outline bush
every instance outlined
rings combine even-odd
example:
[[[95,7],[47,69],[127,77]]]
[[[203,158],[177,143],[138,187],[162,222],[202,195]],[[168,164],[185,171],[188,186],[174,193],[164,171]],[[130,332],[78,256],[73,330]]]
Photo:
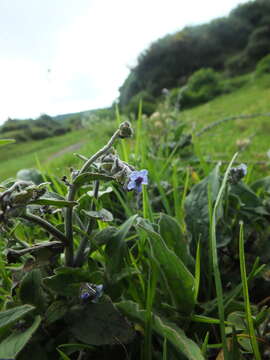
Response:
[[[242,75],[243,74],[249,71],[251,67],[248,56],[247,55],[245,51],[241,52],[241,53],[231,57],[227,60],[225,64],[225,68],[228,74],[232,76]]]
[[[32,127],[30,131],[30,132],[29,136],[34,140],[39,140],[47,138],[52,136],[52,133],[48,130],[44,128],[34,127]]]
[[[5,132],[5,138],[8,138],[15,139],[16,143],[29,141],[30,139],[29,135],[27,131],[19,130],[13,130],[15,131],[11,131]]]
[[[189,79],[187,85],[186,90],[183,91],[181,101],[181,106],[185,108],[186,107],[190,107],[202,103],[209,101],[221,93],[222,93],[222,87],[220,78],[219,74],[210,68],[204,68],[195,72]]]
[[[269,54],[264,57],[257,63],[256,70],[256,75],[260,75],[258,76],[265,74],[270,73],[270,54]]]
[[[270,34],[270,27],[268,26],[262,26],[253,31],[253,32],[250,36],[248,44],[246,48],[246,52],[249,58],[249,61],[254,64],[255,63],[270,52],[270,40],[269,42]]]
[[[64,127],[59,127],[53,130],[53,136],[60,136],[65,134],[70,131],[70,128]]]
[[[150,95],[147,91],[143,91],[137,94],[138,95],[133,96],[125,110],[128,114],[132,114],[136,117],[138,114],[138,112],[140,101],[142,101],[142,112],[147,115],[150,115],[155,111],[156,107],[156,102],[154,97]]]

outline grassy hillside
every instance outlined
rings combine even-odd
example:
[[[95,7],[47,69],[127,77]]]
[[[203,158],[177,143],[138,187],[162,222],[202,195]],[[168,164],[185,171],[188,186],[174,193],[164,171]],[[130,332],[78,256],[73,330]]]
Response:
[[[269,170],[269,165],[256,164],[256,162],[270,162],[266,152],[270,149],[269,137],[270,129],[270,77],[267,75],[258,79],[252,73],[244,78],[246,82],[244,86],[230,94],[220,96],[210,102],[182,112],[180,118],[187,122],[194,135],[194,140],[198,147],[202,155],[213,160],[229,160],[235,152],[240,151],[239,157],[239,161],[254,163],[256,170],[264,171]],[[226,121],[207,131],[199,136],[196,136],[204,127],[216,121],[236,116],[240,116],[238,119]],[[268,116],[257,116],[250,118],[241,118],[242,115],[263,114],[268,113]]]
[[[9,177],[14,177],[19,169],[37,167],[37,162],[40,162],[44,169],[50,168],[53,173],[60,175],[63,170],[71,166],[76,166],[76,162],[80,160],[73,155],[74,152],[78,152],[85,155],[90,154],[98,148],[106,136],[106,131],[105,131],[97,136],[98,126],[95,130],[90,128],[74,131],[64,135],[37,141],[30,141],[23,143],[17,143],[6,146],[0,154],[0,161],[1,165],[0,172],[0,182]],[[74,148],[71,147],[75,144]]]
[[[256,171],[265,172],[269,169],[268,165],[262,163],[268,161],[267,152],[270,148],[269,142],[270,124],[270,117],[260,116],[226,121],[199,136],[195,135],[206,126],[214,122],[225,118],[239,115],[260,114],[269,113],[270,95],[270,79],[268,75],[257,79],[253,74],[249,74],[235,80],[245,82],[241,88],[229,94],[220,96],[205,104],[181,112],[177,115],[180,121],[184,121],[193,135],[193,140],[197,153],[204,156],[206,160],[212,161],[221,160],[228,161],[236,151],[240,150],[239,161],[247,162],[255,166]],[[63,164],[66,169],[70,166],[75,166],[81,161],[72,155],[75,151],[87,156],[102,144],[107,135],[111,133],[114,123],[106,120],[101,123],[100,119],[97,123],[93,123],[90,128],[71,132],[65,135],[42,140],[18,144],[12,144],[6,147],[0,154],[1,167],[0,172],[0,180],[14,176],[20,168],[36,167],[36,158],[46,168],[50,168],[57,173],[63,171],[58,170]],[[70,148],[73,144],[82,144],[75,149]]]

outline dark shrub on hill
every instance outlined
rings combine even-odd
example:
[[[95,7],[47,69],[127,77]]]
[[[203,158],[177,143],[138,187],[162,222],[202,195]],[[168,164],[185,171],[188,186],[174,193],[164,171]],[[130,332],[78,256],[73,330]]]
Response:
[[[265,26],[257,28],[258,29],[254,30],[250,36],[248,44],[246,50],[247,55],[251,64],[253,63],[254,64],[263,57],[267,54],[270,53],[270,25],[265,25]]]
[[[53,130],[53,136],[58,136],[63,135],[70,131],[70,128],[66,127],[59,127]]]
[[[136,117],[138,114],[138,112],[140,101],[142,101],[142,112],[147,115],[150,115],[155,111],[156,107],[156,101],[154,97],[150,95],[147,91],[143,91],[137,94],[138,95],[133,96],[129,103],[126,107],[125,110],[128,114],[132,114]]]
[[[244,51],[240,53],[227,59],[225,63],[225,69],[228,74],[228,75],[233,76],[241,75],[245,73],[250,70],[252,66],[251,66],[248,55],[245,51]]]
[[[209,67],[205,69],[201,69],[195,72],[189,79],[185,90],[183,91],[181,100],[180,101],[180,106],[184,108],[190,107],[202,103],[209,101],[218,95],[222,93],[222,89],[221,80],[219,74]]]
[[[222,71],[226,67],[229,74],[235,75],[243,73],[253,69],[256,62],[269,51],[269,37],[265,28],[269,26],[270,0],[257,0],[241,4],[226,17],[215,20],[203,25],[188,27],[174,34],[168,35],[154,42],[139,56],[137,65],[131,69],[129,76],[121,87],[119,101],[120,107],[124,108],[133,97],[140,92],[145,90],[155,97],[159,96],[162,89],[166,88],[170,89],[181,86],[185,80],[195,71],[204,67],[210,67],[217,71]]]
[[[39,140],[47,138],[52,136],[52,132],[47,129],[43,129],[39,127],[31,127],[30,133],[29,135],[31,139],[35,140]]]
[[[27,131],[19,130],[15,130],[13,131],[5,132],[5,135],[3,135],[7,138],[15,139],[17,143],[20,142],[25,142],[31,140]]]
[[[269,74],[270,72],[270,54],[268,54],[268,55],[264,57],[257,63],[256,70],[256,75],[260,75],[258,76],[265,74]]]
[[[30,119],[28,120],[24,120],[10,119],[10,118],[1,126],[1,130],[0,132],[3,133],[9,132],[11,131],[24,130],[28,128],[29,128],[29,123]]]

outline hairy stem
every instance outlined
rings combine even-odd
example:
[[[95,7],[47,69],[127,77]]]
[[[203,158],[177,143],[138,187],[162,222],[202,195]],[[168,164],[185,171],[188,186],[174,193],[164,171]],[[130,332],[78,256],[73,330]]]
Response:
[[[74,252],[73,237],[72,220],[73,208],[67,208],[65,214],[65,231],[68,244],[67,245],[65,254],[66,264],[68,266],[74,266]],[[113,145],[116,140],[119,136],[121,130],[117,129],[107,144],[85,162],[80,171],[79,175],[87,171],[90,166],[95,161],[101,156],[107,153]],[[77,187],[73,184],[71,184],[68,192],[67,201],[74,201],[76,195]]]
[[[95,219],[91,218],[90,218],[88,222],[86,231],[86,235],[82,240],[80,244],[79,248],[75,257],[74,266],[78,267],[82,265],[84,260],[84,253],[87,246],[89,242],[89,237],[91,234]],[[95,204],[95,199],[98,199],[99,183],[99,181],[95,181],[94,188],[94,197],[91,204],[91,211],[94,211],[96,207]]]
[[[47,221],[38,216],[28,213],[26,213],[22,215],[19,216],[24,219],[32,222],[36,224],[37,224],[48,232],[53,236],[66,245],[68,244],[68,242],[66,236],[60,231],[55,227]]]

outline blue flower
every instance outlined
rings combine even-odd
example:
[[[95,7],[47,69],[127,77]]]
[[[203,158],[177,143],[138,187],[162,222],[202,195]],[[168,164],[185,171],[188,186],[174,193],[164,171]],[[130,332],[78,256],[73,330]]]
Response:
[[[136,190],[137,192],[141,192],[142,190],[142,186],[143,184],[146,185],[148,184],[148,171],[144,169],[143,170],[137,171],[132,171],[130,175],[129,176],[129,182],[127,186],[127,189],[130,190]]]
[[[80,295],[81,300],[85,301],[89,300],[95,303],[97,303],[100,297],[102,296],[103,292],[103,285],[97,285],[93,284],[85,283],[83,287],[82,291]]]
[[[242,171],[242,175],[245,176],[247,175],[247,165],[242,163],[242,164],[239,165],[236,169],[240,171],[241,173]]]
[[[230,171],[228,179],[231,184],[237,184],[241,179],[247,175],[247,165],[242,163],[239,166],[231,168]]]

